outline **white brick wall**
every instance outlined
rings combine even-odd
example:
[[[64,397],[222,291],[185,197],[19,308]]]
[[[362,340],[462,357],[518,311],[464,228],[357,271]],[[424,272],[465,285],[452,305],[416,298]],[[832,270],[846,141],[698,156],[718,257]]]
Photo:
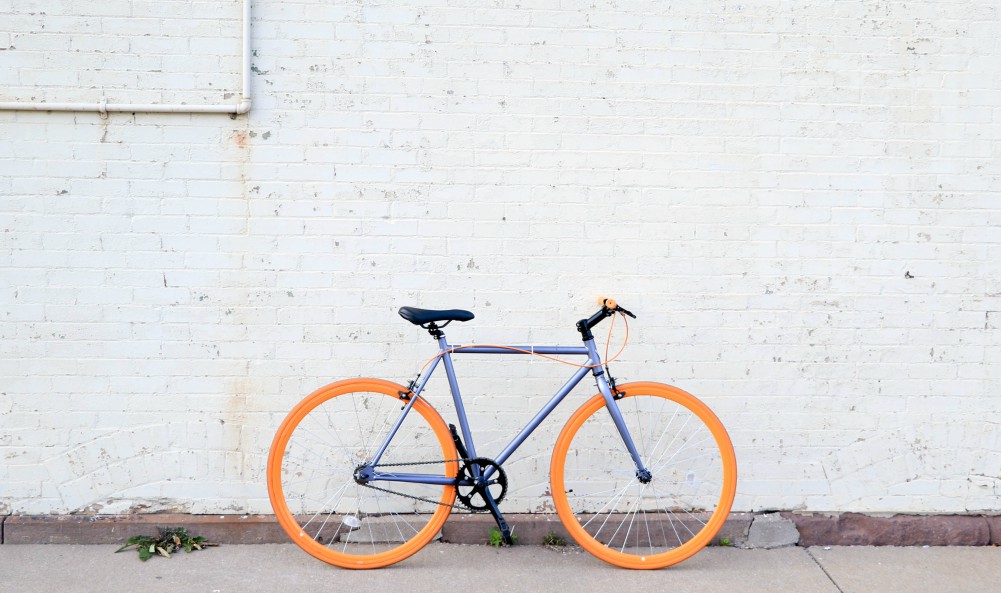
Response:
[[[741,468],[736,510],[998,512],[1001,458],[1001,90],[998,4],[989,0],[787,2],[755,0],[486,3],[475,0],[358,1],[354,3],[258,2],[253,11],[253,111],[247,116],[0,112],[0,514],[178,509],[196,512],[269,512],[262,469],[272,433],[293,403],[324,382],[362,374],[407,381],[434,348],[425,335],[395,316],[400,305],[469,307],[478,319],[448,332],[453,341],[576,342],[572,323],[593,308],[596,295],[613,294],[639,315],[619,375],[673,382],[707,400],[731,430]],[[48,2],[0,0],[0,101],[222,102],[239,88],[239,2]],[[499,423],[478,445],[488,455],[562,380],[565,369],[542,363],[500,367],[461,359],[474,424]],[[510,466],[511,510],[544,509],[549,446],[572,403],[547,424]],[[441,382],[431,399],[449,410]]]

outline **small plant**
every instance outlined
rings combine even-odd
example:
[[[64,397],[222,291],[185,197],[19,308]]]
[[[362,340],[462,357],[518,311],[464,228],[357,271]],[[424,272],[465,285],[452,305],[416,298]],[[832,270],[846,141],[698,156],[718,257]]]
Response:
[[[722,547],[733,547],[734,545],[730,538],[725,537],[721,537],[718,541],[718,545]]]
[[[500,547],[504,545],[504,541],[503,536],[498,528],[494,527],[489,531],[488,538],[488,544],[494,547]],[[511,537],[512,543],[517,542],[518,536],[512,534]]]
[[[157,554],[169,559],[172,553],[182,549],[188,552],[195,550],[201,550],[206,547],[215,546],[219,544],[209,543],[203,536],[190,536],[182,526],[178,528],[158,528],[158,536],[140,535],[130,537],[124,545],[115,552],[117,553],[135,547],[138,551],[140,560],[145,561]]]
[[[566,545],[566,540],[552,531],[543,537],[543,544],[547,546],[558,547],[562,547]]]

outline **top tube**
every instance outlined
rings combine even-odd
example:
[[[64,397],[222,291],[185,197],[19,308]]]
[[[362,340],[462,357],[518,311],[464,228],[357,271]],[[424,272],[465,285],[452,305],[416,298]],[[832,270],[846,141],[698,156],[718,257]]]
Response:
[[[454,345],[447,348],[453,354],[473,353],[474,354],[516,354],[529,355],[534,354],[557,355],[578,355],[587,356],[589,353],[587,348],[582,346],[578,347],[552,346],[513,345],[505,348],[498,347],[482,346],[464,347],[460,345]]]

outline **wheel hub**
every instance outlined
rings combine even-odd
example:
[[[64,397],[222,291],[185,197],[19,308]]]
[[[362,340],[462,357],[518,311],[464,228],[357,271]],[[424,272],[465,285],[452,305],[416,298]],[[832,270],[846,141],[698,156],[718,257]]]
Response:
[[[362,464],[355,468],[353,475],[354,480],[356,483],[364,485],[371,481],[373,473],[373,470],[370,466]]]

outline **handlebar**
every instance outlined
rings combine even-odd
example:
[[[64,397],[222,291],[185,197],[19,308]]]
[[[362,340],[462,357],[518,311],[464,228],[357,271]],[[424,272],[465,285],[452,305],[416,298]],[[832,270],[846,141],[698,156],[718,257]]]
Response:
[[[609,310],[609,313],[605,316],[609,316],[617,312],[621,312],[635,319],[636,317],[633,313],[618,305],[614,299],[606,298],[599,299],[599,301],[603,308]]]
[[[633,313],[622,307],[613,299],[607,298],[602,298],[598,300],[603,308],[588,318],[578,321],[576,325],[585,342],[594,338],[590,330],[595,326],[608,317],[620,312],[635,319],[636,317]]]

